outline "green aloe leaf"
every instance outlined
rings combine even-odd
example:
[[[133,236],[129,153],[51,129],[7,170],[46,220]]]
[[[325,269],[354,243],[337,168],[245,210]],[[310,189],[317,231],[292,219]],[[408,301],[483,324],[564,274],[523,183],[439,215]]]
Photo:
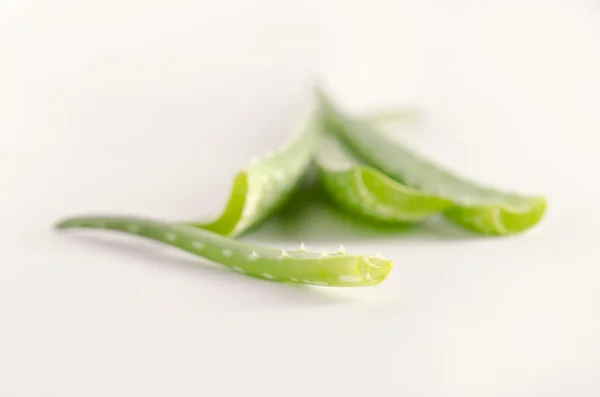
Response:
[[[180,249],[227,267],[237,272],[251,276],[268,280],[311,285],[344,287],[375,286],[385,281],[393,268],[393,262],[379,255],[370,256],[366,255],[347,254],[341,245],[338,252],[329,254],[310,252],[302,245],[296,250],[281,250],[246,243],[209,231],[186,225],[168,223],[150,219],[131,217],[87,217],[83,216],[67,219],[57,224],[57,229],[87,228],[117,231],[157,241]]]
[[[428,198],[434,196],[443,201],[449,201],[453,204],[446,209],[440,208],[447,217],[456,223],[470,230],[484,234],[501,235],[523,232],[538,223],[545,213],[547,205],[546,198],[539,196],[531,196],[497,190],[459,176],[428,159],[383,133],[372,123],[367,123],[360,119],[351,117],[343,112],[340,108],[322,89],[319,93],[322,115],[326,129],[348,145],[364,162],[386,174],[399,184],[416,189]],[[407,207],[408,212],[416,211],[414,207]]]
[[[397,182],[375,168],[366,164],[348,148],[345,144],[330,133],[324,133],[320,138],[320,144],[315,156],[315,161],[318,167],[321,181],[324,188],[330,196],[341,208],[378,222],[393,223],[413,222],[422,220],[452,206],[451,201],[433,194],[429,194]]]
[[[268,151],[263,157],[251,159],[251,164],[238,173],[234,179],[228,201],[221,215],[212,222],[189,222],[193,226],[227,236],[237,237],[260,223],[288,202],[290,197],[298,186],[311,163],[314,147],[319,130],[317,126],[318,120],[316,112],[311,111],[302,122],[297,131],[275,151]]]

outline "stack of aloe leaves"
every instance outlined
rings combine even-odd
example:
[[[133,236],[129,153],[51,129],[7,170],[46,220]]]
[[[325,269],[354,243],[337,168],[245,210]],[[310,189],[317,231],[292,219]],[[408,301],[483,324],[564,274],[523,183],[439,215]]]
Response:
[[[221,215],[211,222],[167,222],[137,216],[76,216],[57,223],[57,229],[86,228],[111,230],[135,235],[175,247],[247,275],[268,280],[309,285],[341,287],[377,286],[387,279],[393,267],[393,261],[379,254],[373,255],[347,253],[341,244],[337,252],[311,252],[302,244],[295,249],[285,250],[249,243],[238,238],[271,218],[292,201],[311,169],[316,169],[320,189],[340,209],[354,218],[381,225],[402,225],[417,224],[439,215],[472,234],[499,236],[522,233],[537,224],[544,215],[547,205],[545,198],[496,190],[456,175],[385,134],[379,122],[362,117],[354,117],[343,110],[329,95],[319,88],[313,105],[299,127],[283,145],[259,158],[253,158],[248,166],[235,176],[228,201]]]

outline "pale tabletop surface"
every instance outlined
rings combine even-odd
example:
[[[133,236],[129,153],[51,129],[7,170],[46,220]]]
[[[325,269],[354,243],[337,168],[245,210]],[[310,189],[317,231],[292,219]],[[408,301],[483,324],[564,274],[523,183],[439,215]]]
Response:
[[[156,1],[54,2],[9,0],[0,13],[0,120],[0,168],[2,221],[0,231],[0,396],[300,396],[547,397],[600,395],[600,212],[597,200],[600,195],[600,9],[595,1],[476,2],[460,1],[452,7],[444,2],[331,1],[320,11],[319,1],[230,0],[223,2]],[[416,128],[397,128],[399,136],[456,170],[488,183],[547,195],[550,209],[541,224],[525,234],[506,238],[478,238],[437,221],[406,232],[385,235],[329,219],[316,205],[293,225],[271,222],[248,239],[289,248],[303,241],[313,249],[336,249],[342,242],[348,251],[382,253],[396,261],[391,277],[380,287],[348,290],[290,286],[244,277],[152,243],[107,233],[55,232],[51,225],[64,216],[87,212],[127,213],[179,220],[215,216],[221,209],[234,173],[253,156],[279,143],[292,128],[303,85],[316,69],[352,107],[361,108],[414,103],[425,110],[424,122]]]

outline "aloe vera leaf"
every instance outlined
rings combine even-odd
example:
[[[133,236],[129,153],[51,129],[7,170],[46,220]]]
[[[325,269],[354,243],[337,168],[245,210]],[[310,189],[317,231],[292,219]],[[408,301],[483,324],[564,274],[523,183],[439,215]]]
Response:
[[[402,223],[420,221],[453,205],[451,201],[399,183],[378,170],[366,164],[358,157],[342,142],[330,133],[323,133],[320,138],[320,143],[315,155],[315,161],[317,165],[322,185],[332,199],[342,208],[350,212],[375,221],[389,223]]]
[[[237,237],[258,224],[285,204],[298,186],[310,164],[318,131],[316,113],[311,110],[298,129],[294,134],[275,151],[268,151],[262,158],[253,158],[248,166],[239,172],[234,179],[228,201],[221,215],[213,221],[205,223],[201,222],[189,222],[190,225],[226,236]]]
[[[426,194],[433,194],[443,199],[451,200],[454,204],[444,212],[447,218],[467,229],[484,234],[493,235],[503,235],[523,232],[537,224],[546,212],[547,202],[544,197],[502,191],[485,186],[457,175],[395,140],[390,139],[371,123],[365,123],[342,112],[339,107],[324,91],[320,90],[321,108],[327,129],[346,142],[364,161],[385,173],[400,183],[416,188]]]
[[[157,241],[183,250],[227,267],[235,271],[259,278],[276,281],[322,286],[351,287],[379,285],[387,278],[393,268],[393,262],[379,255],[374,256],[349,254],[340,246],[340,251],[333,254],[309,252],[302,244],[299,249],[286,251],[246,243],[209,231],[186,225],[168,223],[150,219],[131,217],[76,217],[63,220],[57,224],[57,229],[87,228],[117,231]]]

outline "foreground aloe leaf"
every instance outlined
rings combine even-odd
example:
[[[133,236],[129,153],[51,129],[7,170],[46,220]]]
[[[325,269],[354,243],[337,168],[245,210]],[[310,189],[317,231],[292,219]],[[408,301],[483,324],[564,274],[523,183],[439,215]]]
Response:
[[[253,158],[249,166],[238,173],[234,180],[228,202],[223,212],[216,220],[207,223],[197,222],[190,223],[190,225],[223,235],[236,237],[258,224],[286,203],[297,187],[310,165],[316,139],[319,130],[316,126],[317,120],[315,112],[311,109],[297,131],[282,145],[275,151],[270,151],[260,158]]]
[[[154,220],[131,217],[77,217],[62,221],[56,227],[60,229],[85,228],[113,230],[158,241],[191,253],[230,268],[235,271],[259,278],[276,281],[311,285],[344,287],[373,286],[380,284],[387,278],[393,267],[393,262],[378,255],[372,256],[347,254],[341,245],[339,252],[333,254],[308,252],[302,244],[298,250],[280,250],[249,244],[208,231],[185,225],[167,223]]]
[[[420,221],[453,205],[451,201],[399,183],[376,169],[364,163],[345,146],[340,140],[328,133],[324,133],[320,138],[320,144],[315,156],[315,161],[318,167],[322,184],[331,197],[340,207],[369,219],[381,222],[391,223]]]
[[[545,198],[537,196],[529,196],[496,190],[458,176],[421,156],[414,151],[385,135],[372,123],[367,123],[344,114],[328,95],[320,91],[322,114],[327,130],[343,141],[368,164],[380,170],[401,184],[412,187],[429,197],[433,195],[444,201],[449,201],[453,204],[444,211],[445,215],[454,222],[470,230],[485,234],[500,235],[522,232],[536,225],[544,215],[547,205]]]

